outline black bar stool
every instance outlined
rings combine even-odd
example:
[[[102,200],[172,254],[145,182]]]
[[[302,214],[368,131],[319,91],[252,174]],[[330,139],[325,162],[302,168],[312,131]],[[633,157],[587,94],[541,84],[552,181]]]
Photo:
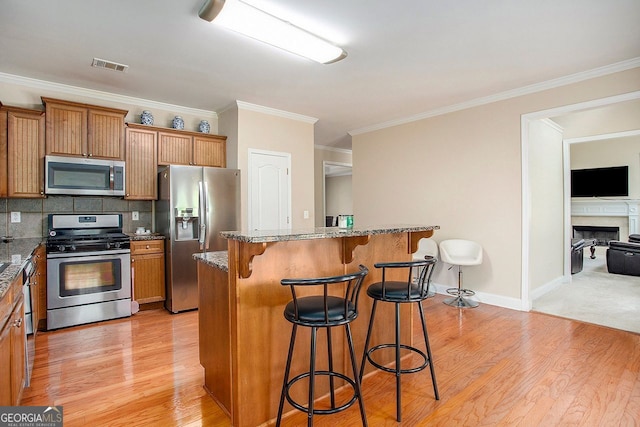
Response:
[[[360,288],[369,270],[361,264],[357,273],[324,278],[286,279],[281,280],[281,285],[290,286],[293,298],[286,306],[284,312],[284,318],[293,324],[290,343],[276,425],[280,426],[285,399],[298,410],[308,413],[308,426],[313,426],[313,414],[333,414],[348,408],[358,401],[363,425],[368,426],[361,391],[351,332],[350,323],[358,317],[357,307]],[[298,326],[311,327],[310,370],[289,379],[290,370],[296,334]],[[331,327],[344,326],[346,333],[353,374],[353,379],[333,369],[333,360],[331,338]],[[329,377],[331,407],[327,409],[314,409],[314,392],[316,375]],[[326,328],[328,349],[328,371],[316,370],[316,340],[318,328]],[[308,407],[306,407],[292,399],[289,390],[297,381],[309,377]],[[354,389],[354,395],[349,401],[339,406],[335,402],[334,377],[342,379]],[[322,288],[322,295],[297,297],[296,287],[318,286]],[[344,296],[329,295],[329,286],[339,289],[344,286]]]
[[[396,421],[401,422],[401,375],[418,372],[429,366],[436,400],[439,400],[439,396],[425,320],[422,302],[429,297],[429,288],[434,267],[437,261],[432,256],[425,256],[424,260],[405,262],[398,262],[376,263],[375,268],[382,268],[382,281],[371,284],[367,289],[367,293],[373,300],[373,304],[359,377],[362,381],[366,360],[377,368],[387,372],[394,373],[396,377]],[[404,303],[416,303],[419,309],[426,349],[426,354],[417,348],[400,342],[400,305]],[[369,344],[373,327],[377,304],[379,301],[395,303],[395,343],[385,343],[369,348]],[[375,361],[373,357],[374,352],[388,348],[395,348],[395,363],[393,367],[389,367]],[[401,368],[401,349],[418,354],[422,357],[423,362],[420,366],[409,368]],[[396,281],[386,280],[387,269],[406,269],[407,275],[407,281]],[[412,280],[412,271],[415,267],[419,272],[415,284]]]

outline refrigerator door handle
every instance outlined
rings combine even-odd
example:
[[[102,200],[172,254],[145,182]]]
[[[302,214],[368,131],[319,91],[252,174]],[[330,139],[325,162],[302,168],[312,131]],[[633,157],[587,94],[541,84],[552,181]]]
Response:
[[[209,238],[210,240],[208,225],[210,224],[209,211],[209,195],[208,184],[206,181],[202,184],[204,185],[203,192],[204,203],[202,227],[204,231],[204,250],[209,250]]]
[[[205,247],[204,247],[206,235],[206,226],[205,219],[206,213],[205,202],[206,204],[205,198],[206,196],[204,184],[203,182],[199,182],[199,225],[199,231],[198,238],[200,249],[204,251]]]

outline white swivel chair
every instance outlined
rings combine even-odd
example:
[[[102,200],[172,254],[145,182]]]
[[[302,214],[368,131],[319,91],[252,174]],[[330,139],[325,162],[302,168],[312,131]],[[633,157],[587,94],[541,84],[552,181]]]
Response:
[[[440,242],[440,256],[442,261],[452,265],[449,269],[458,266],[458,287],[447,289],[447,293],[454,296],[444,300],[444,303],[451,306],[462,308],[476,308],[479,304],[475,301],[464,298],[475,295],[474,291],[462,288],[462,275],[461,266],[481,265],[483,252],[482,247],[477,243],[472,241],[459,239],[451,239]]]
[[[438,249],[438,245],[435,241],[430,238],[421,238],[418,243],[418,247],[417,251],[413,254],[412,261],[417,261],[424,260],[426,256],[430,256],[438,260],[439,251]],[[436,294],[435,287],[431,286],[427,293],[427,297],[432,297]],[[416,271],[414,278],[414,282],[419,276],[421,271]]]

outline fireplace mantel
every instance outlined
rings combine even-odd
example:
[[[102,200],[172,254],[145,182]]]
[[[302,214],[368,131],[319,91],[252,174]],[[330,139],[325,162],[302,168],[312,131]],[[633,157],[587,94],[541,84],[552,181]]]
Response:
[[[629,234],[639,234],[639,229],[638,224],[640,200],[623,199],[590,199],[586,200],[571,198],[571,216],[614,217],[627,217],[629,222]]]

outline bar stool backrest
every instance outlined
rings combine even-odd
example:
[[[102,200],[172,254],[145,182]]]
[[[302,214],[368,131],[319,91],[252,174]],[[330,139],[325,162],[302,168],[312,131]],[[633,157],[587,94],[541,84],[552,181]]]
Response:
[[[431,278],[434,267],[437,261],[434,257],[428,255],[422,260],[418,260],[403,262],[384,262],[373,264],[377,268],[382,268],[382,299],[392,301],[403,300],[407,302],[413,302],[427,298],[431,284]],[[393,289],[397,291],[398,281],[387,280],[387,269],[406,269],[407,276],[406,283],[406,292],[390,292],[387,296],[387,287],[394,285]],[[413,281],[413,276],[412,272],[414,268],[418,269],[418,274],[415,283]]]
[[[361,286],[369,270],[364,265],[360,265],[358,272],[344,275],[318,278],[288,278],[280,280],[283,286],[290,286],[293,302],[294,315],[292,321],[299,324],[309,326],[333,326],[345,324],[355,319],[358,315],[357,308]],[[296,290],[297,287],[310,287],[317,286],[322,288],[322,294],[314,296],[299,296]],[[344,294],[341,296],[329,295],[329,287],[337,287],[341,284],[345,285]],[[336,311],[338,302],[342,306],[341,310]],[[309,320],[312,313],[314,320]]]

